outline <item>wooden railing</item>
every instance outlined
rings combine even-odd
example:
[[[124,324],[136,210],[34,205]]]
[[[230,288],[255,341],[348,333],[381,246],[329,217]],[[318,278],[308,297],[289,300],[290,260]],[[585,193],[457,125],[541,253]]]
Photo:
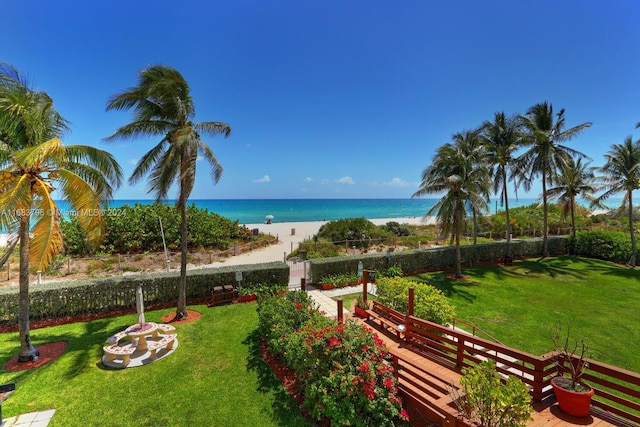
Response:
[[[531,397],[538,402],[554,393],[549,382],[558,373],[556,353],[548,353],[541,356],[537,356],[457,330],[411,316],[407,316],[404,341],[425,356],[459,372],[462,368],[475,365],[487,359],[494,359],[499,372],[506,376],[516,376],[529,386]],[[640,374],[615,367],[593,360],[588,360],[589,365],[582,378],[596,390],[591,404],[600,410],[636,424],[640,423]]]

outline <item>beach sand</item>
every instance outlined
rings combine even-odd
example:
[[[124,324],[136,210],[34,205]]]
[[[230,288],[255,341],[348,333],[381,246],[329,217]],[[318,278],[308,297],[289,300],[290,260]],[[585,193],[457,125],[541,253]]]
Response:
[[[277,261],[285,261],[287,255],[297,248],[299,243],[307,239],[312,239],[314,235],[318,233],[320,227],[330,221],[310,221],[306,222],[274,222],[270,224],[263,223],[253,224],[242,224],[251,230],[258,228],[259,232],[278,237],[278,243],[256,250],[229,258],[219,262],[215,262],[211,264],[201,265],[193,268],[199,268],[218,267],[224,265],[239,265],[270,262]],[[401,224],[420,225],[426,225],[435,224],[436,220],[433,216],[426,219],[422,217],[410,217],[408,218],[394,218],[370,219],[371,222],[377,225],[383,225],[389,222],[397,222]]]

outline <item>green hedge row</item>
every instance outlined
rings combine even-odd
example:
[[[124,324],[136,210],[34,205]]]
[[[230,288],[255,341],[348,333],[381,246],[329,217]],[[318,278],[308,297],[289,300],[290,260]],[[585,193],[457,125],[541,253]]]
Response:
[[[455,247],[450,246],[439,248],[431,248],[398,252],[374,253],[350,256],[344,256],[310,260],[310,272],[313,284],[323,277],[336,274],[344,274],[357,271],[359,262],[363,263],[363,268],[367,270],[378,271],[384,270],[390,267],[399,267],[405,273],[440,270],[454,267],[456,262]],[[505,254],[509,254],[516,258],[520,258],[540,255],[542,251],[542,238],[534,239],[512,240],[508,247],[506,242],[501,242],[460,246],[463,267],[478,263],[493,262],[499,261]],[[553,255],[567,254],[567,237],[562,236],[549,237],[548,244],[549,252]]]
[[[124,276],[37,285],[32,285],[30,289],[30,320],[51,319],[88,314],[102,313],[120,309],[135,309],[137,286],[142,286],[146,306],[176,303],[178,296],[179,272]],[[242,287],[257,287],[263,284],[281,285],[287,286],[289,282],[289,268],[283,261],[270,263],[192,270],[188,271],[187,280],[187,303],[194,301],[205,301],[211,298],[211,293],[214,286],[230,284],[236,285],[236,272],[242,272]],[[18,286],[0,287],[0,323],[17,323],[18,305]]]
[[[568,247],[570,253],[581,256],[588,257],[610,261],[621,264],[626,264],[630,260],[632,253],[631,239],[629,233],[617,231],[594,230],[577,232],[575,239],[570,237]]]

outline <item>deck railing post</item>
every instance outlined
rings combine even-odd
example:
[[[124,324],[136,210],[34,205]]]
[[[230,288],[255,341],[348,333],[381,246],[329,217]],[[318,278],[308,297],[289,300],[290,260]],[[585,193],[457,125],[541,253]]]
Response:
[[[367,303],[367,296],[368,292],[367,287],[369,275],[369,271],[367,270],[363,270],[362,283],[363,288],[362,291],[362,298],[363,302]]]
[[[300,279],[301,283],[301,289],[302,291],[306,291],[306,280],[304,277]]]
[[[337,320],[339,324],[342,324],[343,322],[343,300],[342,298],[338,298],[337,301]]]
[[[410,287],[409,290],[409,294],[408,299],[409,297],[408,304],[408,316],[413,316],[414,314],[414,291],[415,291],[414,287]]]

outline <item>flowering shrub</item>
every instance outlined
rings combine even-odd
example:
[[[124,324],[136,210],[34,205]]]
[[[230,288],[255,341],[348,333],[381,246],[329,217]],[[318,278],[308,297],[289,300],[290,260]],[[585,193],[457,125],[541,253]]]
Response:
[[[454,308],[447,297],[439,290],[432,286],[411,281],[405,278],[397,277],[392,278],[378,278],[376,282],[377,290],[377,300],[381,303],[398,311],[406,313],[408,308],[409,287],[414,287],[414,315],[419,318],[443,325],[451,324],[454,314]]]
[[[258,306],[259,326],[261,334],[265,339],[270,351],[278,356],[284,352],[283,344],[286,336],[310,323],[328,323],[328,319],[319,312],[315,303],[305,291],[292,291],[282,294],[258,293]]]
[[[397,381],[393,374],[393,368],[390,364],[390,356],[381,340],[371,331],[349,320],[346,324],[316,325],[310,324],[306,327],[286,337],[284,361],[295,370],[305,392],[304,405],[309,408],[312,416],[317,419],[328,418],[336,425],[369,426],[393,426],[396,418],[407,419],[400,400],[397,396]]]

